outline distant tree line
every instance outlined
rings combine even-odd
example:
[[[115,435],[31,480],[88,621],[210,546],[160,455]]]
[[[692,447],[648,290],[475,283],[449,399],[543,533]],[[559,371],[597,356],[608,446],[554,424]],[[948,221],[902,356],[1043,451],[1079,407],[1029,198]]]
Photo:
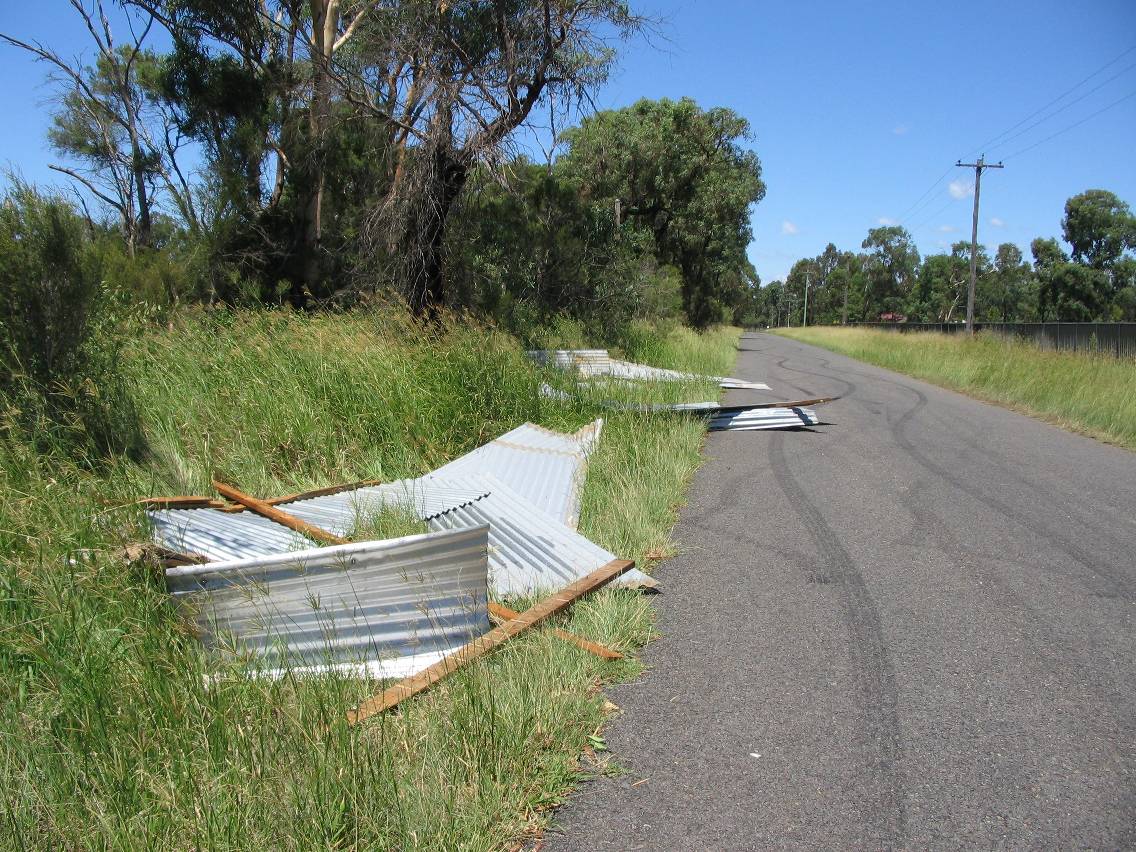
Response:
[[[992,258],[982,245],[978,250],[975,319],[980,322],[1093,321],[1136,321],[1136,220],[1127,204],[1109,191],[1092,189],[1067,199],[1061,233],[1070,250],[1067,254],[1056,237],[1032,240],[1030,261],[1012,242],[999,245]],[[831,243],[817,257],[798,260],[784,281],[778,281],[751,293],[751,303],[741,312],[747,325],[800,325],[804,318],[804,292],[808,282],[808,323],[815,324],[906,319],[913,322],[955,322],[965,318],[970,255],[970,242],[956,242],[949,252],[921,257],[908,232],[898,225],[870,229],[860,252],[840,251]]]
[[[117,5],[132,23],[124,40],[111,27],[102,0],[70,0],[93,40],[94,63],[80,66],[43,43],[8,35],[2,39],[41,58],[59,84],[49,142],[62,161],[52,167],[72,181],[77,215],[86,220],[90,237],[105,244],[103,274],[114,284],[151,303],[287,304],[300,308],[349,305],[377,294],[398,293],[417,314],[432,315],[442,308],[475,309],[521,324],[564,313],[607,328],[643,314],[681,317],[698,326],[730,318],[751,301],[759,280],[743,252],[750,239],[749,210],[765,194],[758,157],[747,148],[748,124],[728,108],[703,109],[689,99],[649,101],[593,115],[555,138],[555,154],[542,163],[516,153],[517,131],[540,116],[564,123],[608,76],[616,57],[610,38],[637,34],[645,23],[621,0],[451,0],[125,0]],[[7,203],[28,199],[26,186]]]

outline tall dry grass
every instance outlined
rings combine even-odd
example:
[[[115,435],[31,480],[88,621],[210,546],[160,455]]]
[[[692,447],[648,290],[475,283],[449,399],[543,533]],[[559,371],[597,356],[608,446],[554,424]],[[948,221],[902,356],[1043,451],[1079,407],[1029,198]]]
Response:
[[[417,475],[529,419],[555,429],[575,429],[601,412],[587,399],[558,403],[536,393],[541,380],[568,381],[529,365],[517,340],[489,328],[457,322],[429,333],[393,312],[308,316],[276,311],[183,315],[169,331],[150,331],[125,354],[126,374],[147,443],[142,459],[114,458],[96,469],[40,447],[11,423],[0,424],[0,820],[0,844],[8,848],[493,849],[537,826],[577,777],[577,757],[605,718],[597,684],[636,673],[636,660],[604,662],[535,631],[391,714],[355,729],[342,724],[344,711],[375,686],[344,678],[269,681],[244,679],[235,663],[204,652],[170,606],[157,573],[121,562],[115,549],[146,534],[140,512],[126,505],[142,495],[208,491],[210,476],[221,476],[256,494],[271,495],[340,481]],[[617,554],[641,560],[666,550],[677,504],[698,462],[703,428],[690,418],[603,412],[608,421],[583,494],[582,531]],[[559,621],[592,638],[632,652],[648,640],[652,620],[649,600],[614,589],[582,602]],[[733,358],[734,331],[668,342],[684,358],[658,364],[721,372]]]

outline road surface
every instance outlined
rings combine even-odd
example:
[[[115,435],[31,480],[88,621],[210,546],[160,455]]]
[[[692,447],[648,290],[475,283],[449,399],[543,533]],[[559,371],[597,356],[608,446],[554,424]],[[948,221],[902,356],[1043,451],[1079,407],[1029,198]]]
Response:
[[[608,692],[623,711],[606,732],[608,744],[624,775],[586,782],[561,810],[543,842],[546,850],[845,848],[1133,848],[1136,844],[1136,455],[851,359],[771,335],[746,334],[734,375],[769,382],[777,398],[843,395],[818,410],[826,424],[812,431],[712,433],[676,532],[682,555],[659,566],[659,641],[645,649],[646,675]],[[735,391],[731,404],[759,396]]]

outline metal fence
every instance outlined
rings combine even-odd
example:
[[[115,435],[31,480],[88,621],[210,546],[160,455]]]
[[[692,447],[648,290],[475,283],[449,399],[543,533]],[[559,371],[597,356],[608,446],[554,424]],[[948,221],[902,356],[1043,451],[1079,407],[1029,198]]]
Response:
[[[1136,322],[1095,322],[981,323],[975,323],[975,329],[1005,336],[1012,336],[1032,341],[1044,349],[1096,352],[1122,358],[1136,358]],[[965,332],[965,323],[879,323],[857,322],[849,325],[898,332],[930,331],[951,334]]]

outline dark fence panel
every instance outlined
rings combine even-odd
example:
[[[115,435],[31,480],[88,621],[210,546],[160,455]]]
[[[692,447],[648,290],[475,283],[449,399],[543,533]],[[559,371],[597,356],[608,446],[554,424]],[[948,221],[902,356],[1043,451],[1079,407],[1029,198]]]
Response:
[[[1030,340],[1044,349],[1096,352],[1122,358],[1136,358],[1136,322],[1104,323],[1040,322],[1036,323],[975,323],[976,330]],[[949,334],[965,332],[965,323],[849,323],[856,326],[898,332],[930,331]]]

